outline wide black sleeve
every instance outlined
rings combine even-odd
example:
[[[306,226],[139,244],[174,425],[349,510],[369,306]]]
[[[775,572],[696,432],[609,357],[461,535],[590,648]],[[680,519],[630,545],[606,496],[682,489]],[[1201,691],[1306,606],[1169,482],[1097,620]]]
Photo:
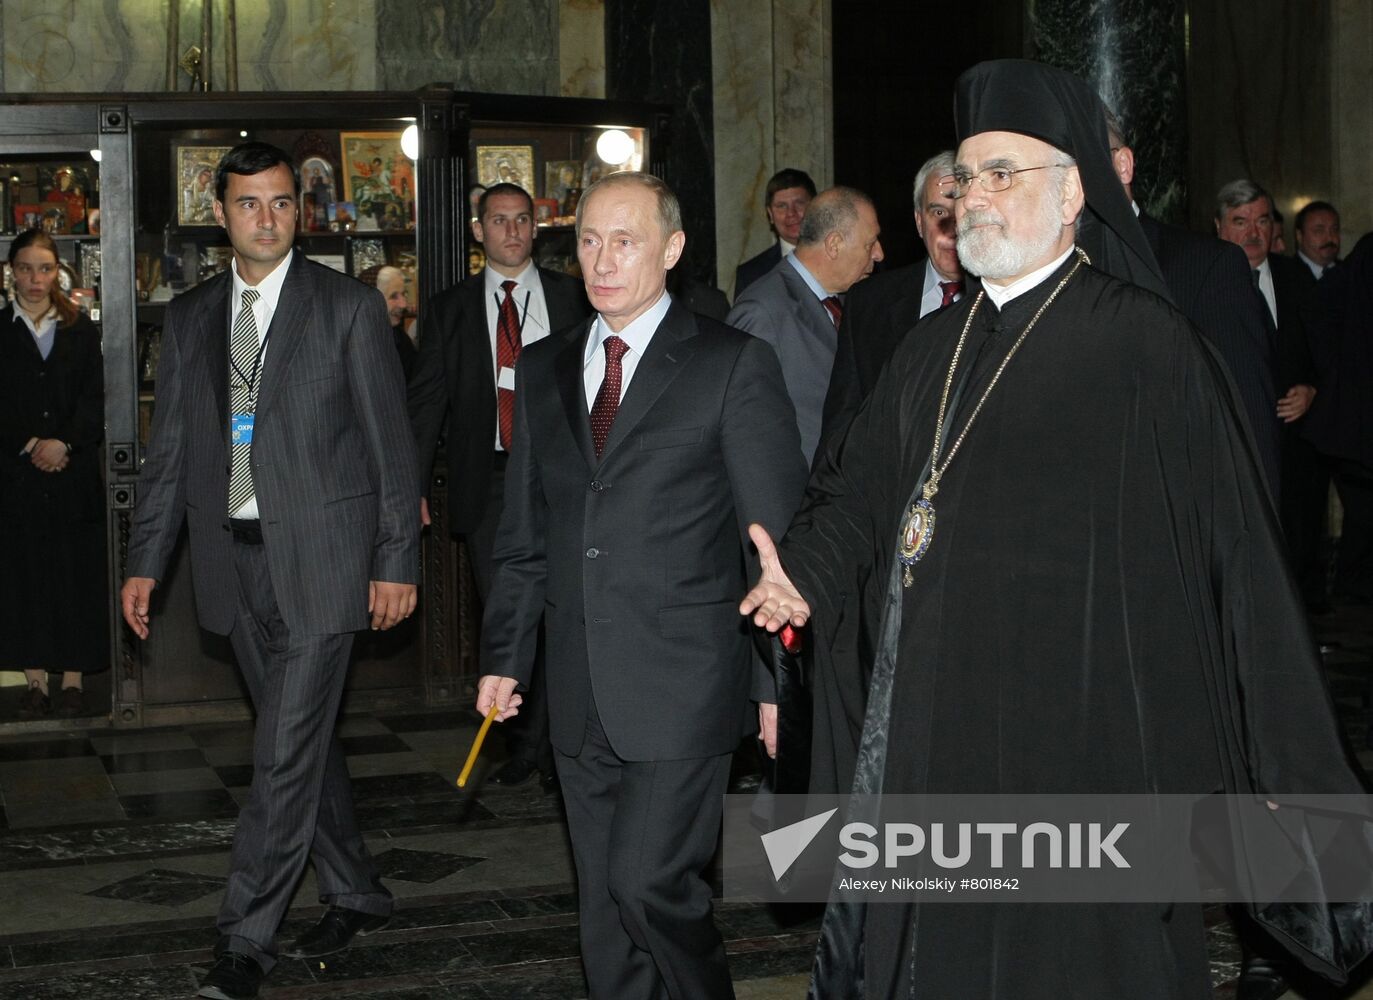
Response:
[[[446,360],[448,340],[455,335],[457,316],[451,293],[442,293],[431,300],[420,321],[420,334],[414,368],[407,387],[407,402],[409,417],[415,439],[420,495],[427,496],[438,442],[450,405]]]

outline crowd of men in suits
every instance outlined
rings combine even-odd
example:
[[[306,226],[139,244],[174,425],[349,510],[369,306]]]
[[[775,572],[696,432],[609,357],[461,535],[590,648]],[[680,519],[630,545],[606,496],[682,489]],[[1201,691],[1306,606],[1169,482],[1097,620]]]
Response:
[[[565,798],[579,884],[583,953],[593,996],[731,997],[733,991],[703,872],[715,848],[731,753],[751,730],[776,750],[776,694],[738,614],[751,577],[749,524],[780,538],[798,504],[815,454],[849,422],[899,342],[974,289],[955,252],[953,153],[934,154],[913,177],[914,222],[927,259],[884,272],[878,213],[866,194],[843,186],[820,192],[802,170],[781,170],[768,182],[764,208],[777,242],[738,268],[734,305],[722,323],[718,296],[666,291],[687,243],[675,194],[650,174],[612,174],[585,192],[576,211],[581,281],[536,265],[534,205],[524,189],[502,182],[482,193],[471,230],[486,252],[485,268],[427,303],[408,387],[394,351],[384,299],[291,251],[300,189],[286,153],[261,143],[243,143],[220,163],[214,212],[234,247],[234,267],[169,308],[158,412],[141,484],[122,604],[130,628],[147,636],[150,599],[183,521],[189,522],[197,607],[205,628],[229,635],[258,713],[253,786],[236,836],[217,959],[199,995],[224,1000],[253,997],[278,956],[275,934],[307,860],[314,859],[328,913],[283,953],[316,959],[386,925],[392,905],[357,830],[335,724],[353,631],[389,628],[415,611],[419,532],[438,442],[444,437],[454,487],[449,529],[467,544],[485,614],[478,708],[508,722],[510,756],[494,780],[514,784],[534,775]],[[1171,296],[1224,360],[1246,409],[1256,458],[1281,509],[1294,566],[1314,607],[1327,600],[1322,545],[1327,487],[1332,477],[1345,507],[1336,596],[1368,599],[1373,486],[1361,463],[1325,453],[1306,425],[1324,399],[1333,352],[1317,346],[1323,286],[1339,260],[1339,213],[1319,201],[1296,214],[1296,258],[1275,255],[1273,200],[1252,181],[1234,181],[1217,196],[1216,240],[1138,214]],[[1109,119],[1112,167],[1131,202],[1135,157],[1119,123]]]

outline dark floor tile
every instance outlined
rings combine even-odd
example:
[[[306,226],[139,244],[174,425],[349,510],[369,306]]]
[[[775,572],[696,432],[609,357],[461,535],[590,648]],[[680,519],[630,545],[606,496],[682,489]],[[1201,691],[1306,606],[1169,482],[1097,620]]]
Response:
[[[249,787],[255,769],[250,763],[240,765],[231,765],[217,766],[213,769],[227,788]]]
[[[412,834],[418,832],[416,828],[485,822],[495,820],[493,815],[476,800],[453,799],[421,802],[379,803],[358,803],[356,809],[358,824],[363,831],[372,832],[387,830],[402,834]]]
[[[762,905],[740,908],[718,909],[715,914],[716,923],[726,940],[748,939],[808,931],[818,931],[822,910],[819,905],[803,908],[793,903],[788,908]]]
[[[395,910],[387,931],[435,928],[485,921],[498,921],[508,919],[508,915],[497,904],[497,900],[483,899],[471,899],[434,905],[406,906]]]
[[[463,940],[455,937],[440,937],[418,940],[398,940],[349,949],[345,954],[362,963],[361,968],[365,970],[383,970],[386,975],[424,975],[457,972],[477,968],[479,961],[467,947]],[[368,971],[361,975],[345,975],[345,971],[331,966],[323,972],[311,969],[316,978],[325,981],[341,978],[361,978],[383,974],[377,971]]]
[[[377,720],[395,733],[430,731],[445,731],[464,728],[475,729],[482,720],[473,710],[464,709],[443,712],[390,715],[378,715]]]
[[[250,746],[252,742],[253,728],[251,723],[245,722],[219,725],[203,725],[188,727],[187,733],[198,747]]]
[[[433,883],[486,860],[485,858],[397,848],[378,854],[375,859],[380,873],[383,877],[426,884]]]
[[[111,774],[203,768],[208,766],[203,754],[198,748],[126,752],[102,755],[101,760],[107,773]]]
[[[508,965],[552,958],[570,958],[579,955],[578,927],[574,925],[560,927],[502,931],[466,936],[460,938],[480,965],[485,967]]]
[[[17,967],[51,965],[163,954],[213,948],[219,935],[211,920],[206,920],[203,925],[193,928],[158,930],[143,929],[108,935],[90,931],[77,937],[61,937],[9,946]]]
[[[367,754],[411,752],[412,748],[396,735],[388,733],[340,737],[339,741],[346,755],[353,756]]]
[[[506,968],[484,974],[468,974],[462,977],[446,975],[439,978],[453,989],[472,991],[461,996],[490,1000],[566,1000],[588,996],[588,990],[580,959],[575,958],[541,961]]]
[[[177,1000],[192,996],[198,987],[198,979],[187,965],[160,968],[141,968],[62,976],[47,974],[39,980],[0,983],[0,1000],[92,1000],[97,997],[113,1000]]]
[[[573,891],[566,892],[522,897],[500,897],[494,901],[508,917],[518,919],[533,916],[556,914],[575,914],[577,910],[577,894]]]
[[[770,943],[768,947],[739,952],[729,952],[729,963],[732,978],[736,981],[767,978],[809,972],[815,953],[815,942],[811,939],[792,943]]]
[[[460,792],[442,776],[432,771],[388,775],[380,775],[357,777],[351,780],[355,804],[360,804],[402,800],[458,799]]]
[[[119,796],[119,801],[129,819],[182,818],[188,817],[207,818],[222,818],[233,817],[238,814],[239,807],[226,790],[220,789],[202,790]]]
[[[94,897],[169,906],[178,906],[222,890],[227,883],[223,878],[167,869],[153,869],[144,873],[121,880],[85,893]]]
[[[75,757],[97,756],[90,741],[84,737],[9,743],[0,743],[0,762],[31,761],[46,760]]]

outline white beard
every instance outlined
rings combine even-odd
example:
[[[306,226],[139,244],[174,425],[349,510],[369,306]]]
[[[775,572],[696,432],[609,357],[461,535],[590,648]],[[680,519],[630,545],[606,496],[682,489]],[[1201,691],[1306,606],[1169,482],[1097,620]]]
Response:
[[[958,255],[966,271],[986,279],[1001,280],[1028,272],[1053,250],[1061,237],[1063,228],[1060,215],[1060,185],[1047,184],[1039,203],[1035,231],[1031,238],[1021,243],[1014,242],[1006,235],[1006,219],[994,210],[967,213],[959,220],[957,244]]]

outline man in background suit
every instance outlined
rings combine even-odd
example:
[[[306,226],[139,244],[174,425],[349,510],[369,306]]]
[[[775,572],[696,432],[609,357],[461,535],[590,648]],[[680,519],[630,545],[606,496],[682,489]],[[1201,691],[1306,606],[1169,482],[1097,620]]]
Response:
[[[417,366],[409,386],[409,409],[418,450],[421,494],[427,494],[440,434],[444,435],[451,484],[449,532],[467,544],[480,600],[486,604],[493,575],[492,549],[503,506],[505,471],[510,449],[514,408],[514,369],[524,347],[583,320],[589,311],[580,283],[571,276],[536,266],[532,259],[536,230],[531,196],[517,185],[501,182],[482,192],[471,232],[486,250],[485,270],[434,296],[424,314]],[[497,784],[518,785],[538,770],[545,790],[552,791],[556,780],[541,687],[538,683],[518,721],[507,730],[508,760],[490,779]],[[427,502],[423,517],[428,524]]]
[[[308,862],[313,857],[322,901],[331,904],[323,919],[285,951],[290,957],[315,957],[345,948],[352,937],[384,927],[393,908],[356,825],[348,772],[334,731],[355,631],[389,628],[413,614],[419,561],[413,440],[405,431],[404,386],[381,295],[361,283],[292,253],[299,189],[286,153],[252,141],[231,149],[218,166],[214,212],[233,245],[233,268],[175,299],[167,308],[153,435],[142,471],[121,601],[124,618],[141,639],[148,635],[150,593],[165,571],[183,521],[188,523],[193,586],[201,627],[229,637],[256,709],[252,785],[234,836],[216,958],[198,995],[223,1000],[253,997],[276,959],[275,934]]]
[[[1338,262],[1341,243],[1339,214],[1335,207],[1327,201],[1316,200],[1306,204],[1298,211],[1295,221],[1295,236],[1298,249],[1297,259],[1306,266],[1314,279],[1318,280]]]
[[[1316,395],[1316,374],[1302,312],[1315,280],[1301,262],[1271,253],[1272,198],[1255,182],[1242,178],[1223,186],[1217,194],[1216,231],[1220,238],[1239,245],[1246,255],[1253,279],[1266,305],[1265,315],[1274,344],[1276,413],[1281,423],[1280,442],[1279,511],[1293,570],[1308,606],[1315,610],[1328,609],[1322,553],[1328,478],[1314,449],[1302,436],[1302,420]]]
[[[794,252],[801,224],[810,202],[816,195],[816,187],[810,176],[803,171],[787,167],[770,177],[765,191],[764,206],[770,228],[778,239],[757,255],[737,266],[733,293],[736,299],[751,284],[773,269],[783,258]]]
[[[824,438],[843,428],[864,399],[902,337],[922,318],[964,297],[965,276],[957,255],[949,174],[953,171],[954,152],[945,150],[926,161],[916,173],[913,188],[915,223],[927,255],[926,260],[875,275],[851,289],[846,299],[829,388],[824,405]]]
[[[776,745],[771,683],[737,617],[749,522],[785,525],[799,501],[805,478],[794,420],[775,353],[752,337],[689,311],[665,293],[666,272],[678,263],[685,240],[677,199],[657,177],[633,172],[611,174],[586,191],[576,211],[579,257],[595,318],[529,348],[517,369],[515,431],[506,502],[495,551],[497,574],[483,624],[486,655],[476,708],[508,719],[521,705],[515,688],[530,684],[538,622],[546,623],[549,717],[578,876],[582,953],[593,999],[721,1000],[734,996],[723,946],[711,917],[711,889],[702,876],[717,844],[732,753],[751,727],[751,697],[766,742]]]
[[[1264,318],[1262,301],[1256,293],[1243,253],[1225,241],[1165,224],[1141,211],[1133,196],[1135,157],[1119,120],[1108,110],[1107,127],[1113,167],[1136,214],[1174,302],[1220,354],[1237,386],[1250,424],[1270,495],[1276,499],[1280,489],[1280,423],[1275,411],[1272,343]]]
[[[770,343],[779,357],[800,432],[802,452],[809,466],[819,442],[824,406],[837,345],[837,330],[844,310],[840,296],[871,273],[875,264],[883,259],[878,218],[869,197],[851,188],[835,187],[819,194],[810,206],[800,229],[796,251],[739,297],[727,320],[730,324]]]

